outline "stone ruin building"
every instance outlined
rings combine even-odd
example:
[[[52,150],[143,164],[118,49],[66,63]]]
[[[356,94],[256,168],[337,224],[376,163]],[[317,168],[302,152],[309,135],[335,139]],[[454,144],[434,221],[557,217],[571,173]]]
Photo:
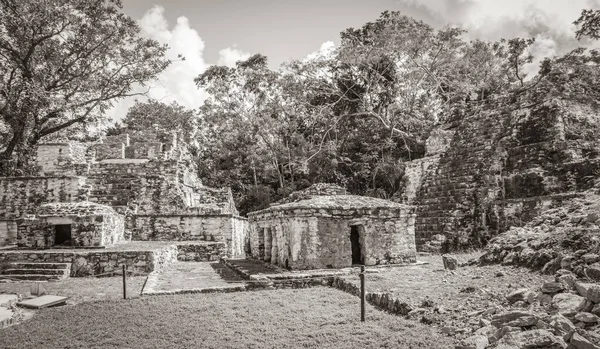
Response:
[[[119,260],[146,273],[170,259],[201,260],[243,256],[246,239],[246,219],[239,217],[229,188],[217,189],[204,186],[198,177],[190,157],[175,135],[160,135],[150,132],[108,136],[102,143],[86,144],[73,142],[40,144],[37,149],[37,176],[0,178],[0,262],[70,262],[95,259],[87,274],[101,273],[115,269],[117,264],[110,260]],[[138,241],[157,242],[172,242],[176,249],[145,247],[146,251],[140,251],[133,243]],[[65,247],[90,251],[95,248],[100,255],[92,253],[67,254],[59,252]],[[113,251],[128,251],[119,254]],[[149,258],[148,251],[154,252]]]
[[[292,193],[289,198],[266,209],[249,213],[251,255],[255,258],[283,267],[291,269],[340,268],[358,264],[371,265],[416,262],[414,230],[415,217],[410,206],[381,199],[346,194],[345,189],[332,185],[318,184],[299,192]]]
[[[493,103],[470,110],[434,130],[427,141],[425,156],[405,163],[405,189],[396,200],[416,206],[415,236],[418,250],[439,251],[444,248],[448,249],[481,247],[492,237],[512,226],[522,226],[544,209],[558,205],[564,200],[576,196],[592,187],[600,171],[600,141],[598,137],[597,110],[584,103],[555,99],[548,102],[514,110],[506,110]]]

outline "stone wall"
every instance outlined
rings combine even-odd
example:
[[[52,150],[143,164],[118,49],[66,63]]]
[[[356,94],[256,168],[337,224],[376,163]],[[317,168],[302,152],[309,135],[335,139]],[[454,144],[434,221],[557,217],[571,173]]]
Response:
[[[263,256],[264,259],[280,266],[295,269],[340,268],[352,265],[352,256],[350,236],[351,226],[358,226],[365,265],[372,265],[414,262],[416,258],[414,234],[414,215],[407,209],[378,209],[376,212],[372,210],[350,210],[346,211],[316,208],[314,209],[297,209],[292,212],[272,211],[250,215],[250,247],[252,256],[256,258]]]
[[[132,240],[171,241],[205,241],[220,242],[224,243],[227,249],[227,255],[230,257],[244,257],[244,244],[246,239],[247,227],[245,218],[228,215],[215,215],[211,216],[201,215],[133,215],[128,217],[126,225],[132,236]]]
[[[0,247],[15,244],[17,240],[17,222],[13,220],[0,220]]]
[[[436,171],[440,160],[440,155],[434,155],[410,161],[405,163],[404,178],[404,188],[401,195],[399,197],[395,197],[394,200],[407,204],[411,204],[415,201],[417,194],[421,189],[424,179]]]
[[[23,220],[19,221],[17,238],[17,245],[21,247],[38,248],[47,248],[55,245],[55,225],[70,225],[72,238],[68,244],[69,246],[80,247],[99,247],[114,244],[124,240],[124,220],[122,215],[74,216],[67,216],[60,217],[37,217],[33,220]]]
[[[194,244],[181,244],[177,245],[178,253],[177,260],[182,261],[217,261],[221,258],[227,256],[227,248],[226,244],[219,242],[214,243]]]
[[[87,162],[86,155],[86,147],[84,144],[76,142],[70,142],[68,143],[51,143],[41,144],[37,147],[36,158],[36,164],[38,167],[41,174],[49,175],[56,174],[64,175],[69,174],[73,174],[73,165]]]
[[[43,203],[62,202],[83,201],[87,199],[89,188],[86,184],[85,178],[79,177],[62,177],[22,177],[0,178],[0,219],[15,219],[19,218],[23,215],[32,213]]]
[[[81,251],[74,252],[72,251],[67,252],[9,251],[4,251],[0,252],[0,263],[9,262],[41,262],[64,263],[71,263],[71,276],[80,277],[94,275],[108,274],[121,271],[122,265],[126,265],[129,271],[137,274],[146,275],[155,270],[159,270],[164,266],[172,263],[177,260],[178,253],[177,246],[172,245],[160,249],[149,251]]]
[[[403,196],[417,206],[416,232],[417,244],[420,249],[426,249],[429,241],[441,234],[445,236],[445,249],[452,249],[482,246],[492,237],[512,225],[532,218],[540,208],[559,202],[564,194],[581,192],[592,187],[595,178],[600,171],[600,144],[591,131],[580,132],[585,114],[588,120],[594,112],[563,101],[553,101],[516,111],[504,111],[497,105],[493,104],[477,106],[446,128],[455,130],[448,148],[443,150],[446,141],[434,140],[434,149],[442,150],[437,166],[430,164],[427,170],[423,164],[432,161],[426,157],[407,164],[407,186]]]
[[[126,160],[120,161],[105,160],[92,165],[87,176],[88,182],[92,189],[89,200],[114,207],[128,208],[139,214],[211,214],[234,213],[235,208],[232,204],[233,198],[229,188],[215,189],[204,187],[190,187],[179,181],[178,163],[174,160],[156,161],[150,161],[146,159]]]
[[[30,215],[18,220],[17,244],[22,247],[39,248],[46,248],[58,244],[55,240],[57,225],[69,225],[71,239],[66,242],[69,246],[87,247],[92,246],[105,246],[124,241],[124,217],[118,214],[110,207],[88,202],[75,202],[73,203],[49,203],[43,204],[35,210],[34,215]]]

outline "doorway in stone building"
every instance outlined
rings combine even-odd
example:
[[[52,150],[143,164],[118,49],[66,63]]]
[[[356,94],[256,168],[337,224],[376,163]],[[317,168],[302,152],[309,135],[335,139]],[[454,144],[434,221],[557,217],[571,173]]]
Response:
[[[350,231],[350,237],[352,257],[352,265],[363,265],[364,263],[363,249],[361,245],[361,241],[360,234],[362,226],[356,225],[352,225]]]
[[[64,246],[71,245],[72,239],[72,233],[71,224],[62,224],[58,225],[55,225],[54,228],[55,237],[54,242],[55,245],[62,245]]]

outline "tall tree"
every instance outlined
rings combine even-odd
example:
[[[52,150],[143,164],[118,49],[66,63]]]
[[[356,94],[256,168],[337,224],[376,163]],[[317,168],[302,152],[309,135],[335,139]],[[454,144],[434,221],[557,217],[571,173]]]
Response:
[[[198,116],[195,110],[185,108],[174,101],[170,105],[156,100],[149,100],[145,102],[137,101],[128,111],[121,124],[110,130],[109,133],[118,133],[130,130],[137,131],[154,130],[161,134],[170,134],[174,131],[180,136],[182,140],[190,145],[196,145],[199,136],[199,121]]]
[[[144,86],[171,63],[163,57],[168,46],[139,36],[140,29],[135,21],[121,12],[122,5],[120,0],[55,0],[42,2],[34,0],[0,0],[0,96],[0,115],[6,128],[4,143],[0,145],[0,172],[10,172],[9,159],[17,167],[24,166],[31,147],[43,137],[77,124],[87,124],[95,122],[102,118],[105,111],[119,98],[141,94],[133,92],[133,86]]]
[[[600,10],[584,9],[578,19],[573,23],[579,26],[579,28],[576,32],[576,37],[579,39],[586,36],[595,39],[600,39]]]

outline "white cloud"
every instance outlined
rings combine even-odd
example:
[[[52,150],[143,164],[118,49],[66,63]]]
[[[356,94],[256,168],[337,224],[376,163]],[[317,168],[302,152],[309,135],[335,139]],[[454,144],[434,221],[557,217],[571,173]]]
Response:
[[[320,58],[326,58],[328,57],[334,52],[335,48],[335,43],[332,41],[327,41],[322,43],[319,49],[319,50],[313,52],[309,54],[305,57],[305,60],[312,60]]]
[[[572,23],[577,19],[584,8],[600,9],[600,1],[596,0],[496,0],[398,0],[408,15],[418,16],[428,23],[439,27],[447,24],[460,26],[468,31],[467,38],[476,38],[486,40],[495,40],[514,37],[535,38],[536,42],[531,49],[532,54],[542,56],[551,56],[563,54],[579,46],[595,47],[599,44],[588,41],[578,42],[575,38],[576,27]]]
[[[205,45],[203,40],[195,29],[191,28],[187,18],[183,16],[179,17],[175,25],[170,29],[164,14],[164,8],[160,6],[155,6],[147,11],[139,21],[142,35],[170,45],[166,56],[174,62],[164,72],[159,75],[158,80],[151,83],[151,88],[148,95],[152,98],[168,103],[174,101],[190,109],[198,108],[206,98],[205,92],[198,89],[192,79],[205,71],[208,66],[204,60],[203,55]],[[121,120],[134,103],[134,98],[119,101],[107,114],[115,120]],[[185,57],[184,61],[178,59],[178,53]],[[144,90],[138,87],[138,91]]]
[[[228,47],[219,51],[219,58],[216,65],[224,65],[230,67],[235,67],[235,63],[239,61],[248,59],[251,55],[247,52],[244,52],[234,47]]]

